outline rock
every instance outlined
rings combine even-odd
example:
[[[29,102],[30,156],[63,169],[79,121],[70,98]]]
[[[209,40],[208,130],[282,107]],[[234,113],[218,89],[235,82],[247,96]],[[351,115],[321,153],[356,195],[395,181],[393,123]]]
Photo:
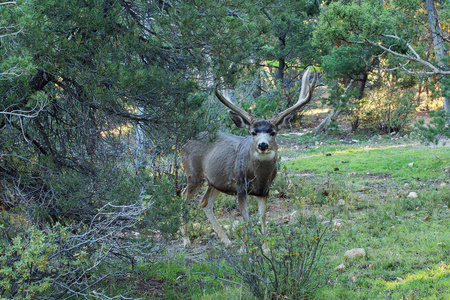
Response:
[[[344,257],[344,258],[349,259],[364,258],[366,255],[366,253],[364,249],[362,248],[355,248],[350,250],[349,250],[345,252]]]
[[[407,197],[410,198],[418,198],[418,196],[416,192],[410,192]]]
[[[282,221],[285,225],[286,224],[290,222],[290,215],[285,215],[282,217]]]
[[[344,264],[343,263],[341,264],[335,268],[336,271],[341,272],[345,271],[345,267],[346,268]]]
[[[414,162],[408,164],[409,167],[413,167],[414,166]]]

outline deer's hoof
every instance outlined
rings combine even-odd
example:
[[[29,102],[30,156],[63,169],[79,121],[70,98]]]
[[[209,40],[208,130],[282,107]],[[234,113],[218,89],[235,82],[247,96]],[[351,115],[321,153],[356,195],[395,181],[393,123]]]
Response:
[[[185,249],[189,249],[191,248],[191,244],[189,239],[184,239],[183,244],[183,248]]]

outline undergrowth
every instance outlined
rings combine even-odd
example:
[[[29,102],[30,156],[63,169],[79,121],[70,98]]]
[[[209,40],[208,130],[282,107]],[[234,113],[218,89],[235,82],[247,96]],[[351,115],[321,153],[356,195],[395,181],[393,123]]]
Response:
[[[450,225],[450,151],[448,147],[429,147],[404,144],[386,139],[377,144],[365,141],[349,144],[333,139],[330,144],[323,138],[324,145],[316,145],[315,141],[309,141],[309,147],[292,150],[294,140],[290,138],[287,153],[298,153],[297,158],[290,155],[280,164],[278,176],[274,183],[270,199],[268,233],[265,238],[258,234],[259,224],[248,228],[243,224],[234,197],[217,197],[216,213],[234,243],[234,248],[224,249],[213,233],[201,209],[191,207],[194,231],[193,248],[179,252],[179,256],[170,255],[170,249],[157,260],[139,264],[143,276],[138,280],[148,283],[159,282],[163,294],[135,294],[147,299],[161,298],[172,299],[293,299],[299,295],[311,299],[445,299],[450,297],[450,233],[448,229]],[[313,236],[317,236],[317,226],[328,227],[326,242],[322,247],[314,275],[328,273],[328,277],[310,277],[311,289],[302,292],[300,284],[296,284],[296,272],[289,271],[289,264],[309,252],[302,248]],[[367,256],[354,260],[344,259],[345,252],[354,248],[363,248]],[[250,212],[256,220],[258,206],[250,199]],[[270,252],[264,253],[262,244],[268,241]],[[332,210],[335,215],[331,220],[327,217]],[[316,220],[309,224],[303,220]],[[336,269],[341,263],[346,267]],[[200,254],[192,257],[198,250]]]

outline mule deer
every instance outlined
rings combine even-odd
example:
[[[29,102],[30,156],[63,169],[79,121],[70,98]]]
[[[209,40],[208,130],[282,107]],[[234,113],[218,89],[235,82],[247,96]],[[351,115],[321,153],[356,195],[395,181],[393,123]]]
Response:
[[[183,192],[184,201],[189,201],[203,184],[206,179],[207,185],[207,190],[201,202],[201,206],[204,210],[215,231],[226,246],[230,246],[231,242],[219,224],[213,212],[214,201],[220,192],[230,195],[237,195],[240,210],[245,222],[249,221],[248,203],[247,195],[257,196],[258,200],[258,207],[262,228],[262,234],[266,233],[265,223],[266,219],[267,201],[269,190],[277,172],[277,150],[276,135],[279,130],[290,128],[290,121],[292,114],[310,101],[317,81],[317,71],[314,69],[314,76],[311,84],[309,84],[310,68],[305,71],[302,80],[302,85],[299,98],[296,104],[280,113],[273,116],[270,120],[260,119],[238,107],[224,97],[216,89],[215,94],[220,101],[230,109],[229,115],[237,127],[247,129],[251,136],[243,137],[219,132],[217,140],[210,142],[207,133],[195,140],[188,141],[181,151],[181,157],[187,180],[187,185]],[[190,243],[187,232],[187,223],[182,227],[184,246],[188,247]]]

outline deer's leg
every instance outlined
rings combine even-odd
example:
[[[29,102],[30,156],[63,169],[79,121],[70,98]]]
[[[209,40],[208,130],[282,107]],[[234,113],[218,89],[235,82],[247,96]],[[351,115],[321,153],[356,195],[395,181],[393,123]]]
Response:
[[[202,185],[202,182],[198,182],[194,183],[193,182],[188,182],[188,184],[184,190],[182,196],[185,204],[189,202],[198,190]],[[183,236],[183,244],[185,248],[189,248],[191,244],[188,234],[187,221],[186,222],[182,216],[181,221],[181,232]],[[188,181],[189,181],[189,177],[188,176]]]
[[[217,220],[214,214],[214,201],[220,192],[216,189],[211,186],[209,186],[205,195],[201,203],[202,207],[206,214],[213,227],[214,231],[218,234],[221,240],[225,245],[227,247],[231,246],[231,242],[224,231],[223,230]]]
[[[262,233],[265,237],[266,233],[266,222],[267,202],[267,197],[258,197],[258,210],[261,224],[262,228]],[[269,249],[266,241],[265,243],[264,241],[263,248],[264,253],[267,253]]]
[[[248,202],[248,198],[246,194],[238,194],[238,202],[240,210],[241,213],[245,222],[249,222],[250,217],[249,219]]]

